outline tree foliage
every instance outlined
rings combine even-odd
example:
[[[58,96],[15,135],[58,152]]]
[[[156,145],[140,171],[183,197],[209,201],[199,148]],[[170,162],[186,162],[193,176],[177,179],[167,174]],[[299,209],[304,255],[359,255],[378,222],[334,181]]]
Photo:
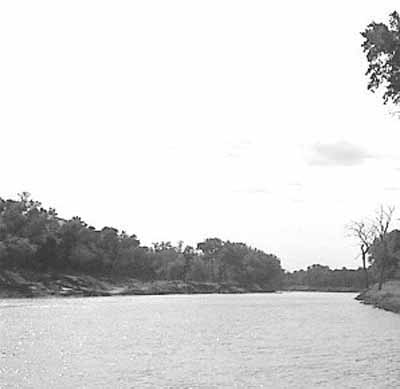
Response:
[[[369,64],[366,74],[369,78],[368,89],[374,92],[381,88],[383,89],[383,97],[384,103],[391,102],[397,105],[400,101],[400,15],[395,11],[389,15],[389,21],[387,24],[373,22],[368,25],[364,32],[361,33],[364,39],[362,46]]]
[[[174,246],[171,242],[156,242],[150,247],[142,246],[138,237],[108,226],[98,230],[86,223],[79,217],[66,220],[59,217],[54,209],[45,209],[39,202],[32,200],[28,193],[24,193],[19,196],[19,200],[4,200],[0,198],[0,266],[4,268],[17,268],[41,271],[72,272],[114,276],[128,276],[143,280],[171,280],[229,282],[241,284],[257,284],[263,287],[276,288],[281,283],[282,271],[279,259],[275,256],[250,247],[243,243],[237,243],[214,238],[209,238],[198,244],[196,249],[190,246],[184,246],[183,241]]]

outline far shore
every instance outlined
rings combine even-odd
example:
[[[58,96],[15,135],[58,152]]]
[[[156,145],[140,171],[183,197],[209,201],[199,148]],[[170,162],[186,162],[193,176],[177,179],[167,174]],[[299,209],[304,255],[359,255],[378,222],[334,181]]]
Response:
[[[90,275],[74,274],[63,274],[46,272],[42,273],[34,272],[22,272],[14,270],[0,270],[0,298],[34,298],[57,297],[83,297],[102,296],[147,295],[190,294],[232,294],[255,293],[294,292],[319,292],[360,293],[358,289],[347,287],[310,287],[302,285],[296,285],[288,287],[276,288],[254,284],[242,285],[231,283],[203,282],[174,280],[170,281],[164,280],[144,281],[123,277],[95,277]]]
[[[280,290],[285,291],[292,292],[317,292],[346,293],[360,293],[361,291],[362,290],[352,287],[312,287],[301,285],[297,285],[299,286],[293,285],[295,286],[285,287],[284,287]]]
[[[261,286],[256,284],[242,285],[231,283],[201,282],[189,281],[174,281],[158,280],[146,282],[124,277],[101,277],[97,278],[89,275],[23,272],[4,270],[0,272],[0,298],[33,298],[56,297],[87,297],[100,296],[145,295],[190,294],[219,294],[262,293],[274,293],[276,289],[269,286]]]

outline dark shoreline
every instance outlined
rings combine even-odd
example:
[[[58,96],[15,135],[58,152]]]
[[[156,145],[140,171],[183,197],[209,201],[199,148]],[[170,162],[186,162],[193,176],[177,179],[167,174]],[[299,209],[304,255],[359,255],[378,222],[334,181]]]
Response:
[[[34,298],[57,297],[84,297],[107,296],[138,295],[196,294],[214,294],[273,293],[277,291],[270,287],[262,287],[258,285],[241,285],[230,283],[183,281],[151,281],[145,282],[129,278],[115,277],[95,277],[87,275],[23,272],[4,270],[0,272],[0,298]]]
[[[257,293],[294,292],[358,293],[362,292],[358,289],[349,287],[310,287],[302,285],[284,286],[280,288],[276,288],[254,284],[243,285],[232,283],[202,282],[177,280],[171,281],[163,280],[145,281],[119,276],[111,277],[101,276],[95,277],[90,275],[57,273],[51,272],[37,272],[14,270],[0,270],[0,298],[34,298],[57,297],[82,297],[136,295],[200,294],[234,294]],[[372,294],[364,291],[356,297],[367,304],[390,306],[386,303],[382,304],[371,298]],[[399,308],[400,312],[400,294],[399,297]]]
[[[284,287],[280,290],[282,291],[291,292],[317,292],[338,293],[360,293],[361,291],[360,289],[349,287],[320,287],[296,286],[292,286],[290,287]]]

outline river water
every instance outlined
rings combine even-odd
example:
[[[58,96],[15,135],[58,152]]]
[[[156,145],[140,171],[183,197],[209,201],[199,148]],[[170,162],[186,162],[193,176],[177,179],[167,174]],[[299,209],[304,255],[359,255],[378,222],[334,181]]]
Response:
[[[136,296],[70,299],[0,300],[0,388],[400,388],[400,315],[365,306],[354,300],[354,294],[289,292],[276,294],[147,296]]]

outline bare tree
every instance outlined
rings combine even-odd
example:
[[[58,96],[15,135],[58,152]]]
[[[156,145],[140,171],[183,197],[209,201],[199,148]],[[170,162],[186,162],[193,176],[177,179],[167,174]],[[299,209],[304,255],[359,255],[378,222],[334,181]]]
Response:
[[[348,236],[354,239],[358,242],[360,248],[362,261],[362,266],[364,271],[365,277],[365,285],[367,289],[369,286],[369,280],[367,266],[367,254],[368,254],[376,236],[375,233],[375,229],[373,225],[364,221],[353,221],[346,227],[348,234]]]
[[[377,263],[379,271],[379,279],[378,290],[381,290],[384,281],[386,268],[390,259],[390,254],[388,248],[387,236],[389,232],[389,228],[393,218],[395,207],[391,206],[381,206],[376,212],[375,216],[372,221],[372,226],[374,233],[376,236],[376,240],[380,247],[379,254],[375,260],[378,261]]]

